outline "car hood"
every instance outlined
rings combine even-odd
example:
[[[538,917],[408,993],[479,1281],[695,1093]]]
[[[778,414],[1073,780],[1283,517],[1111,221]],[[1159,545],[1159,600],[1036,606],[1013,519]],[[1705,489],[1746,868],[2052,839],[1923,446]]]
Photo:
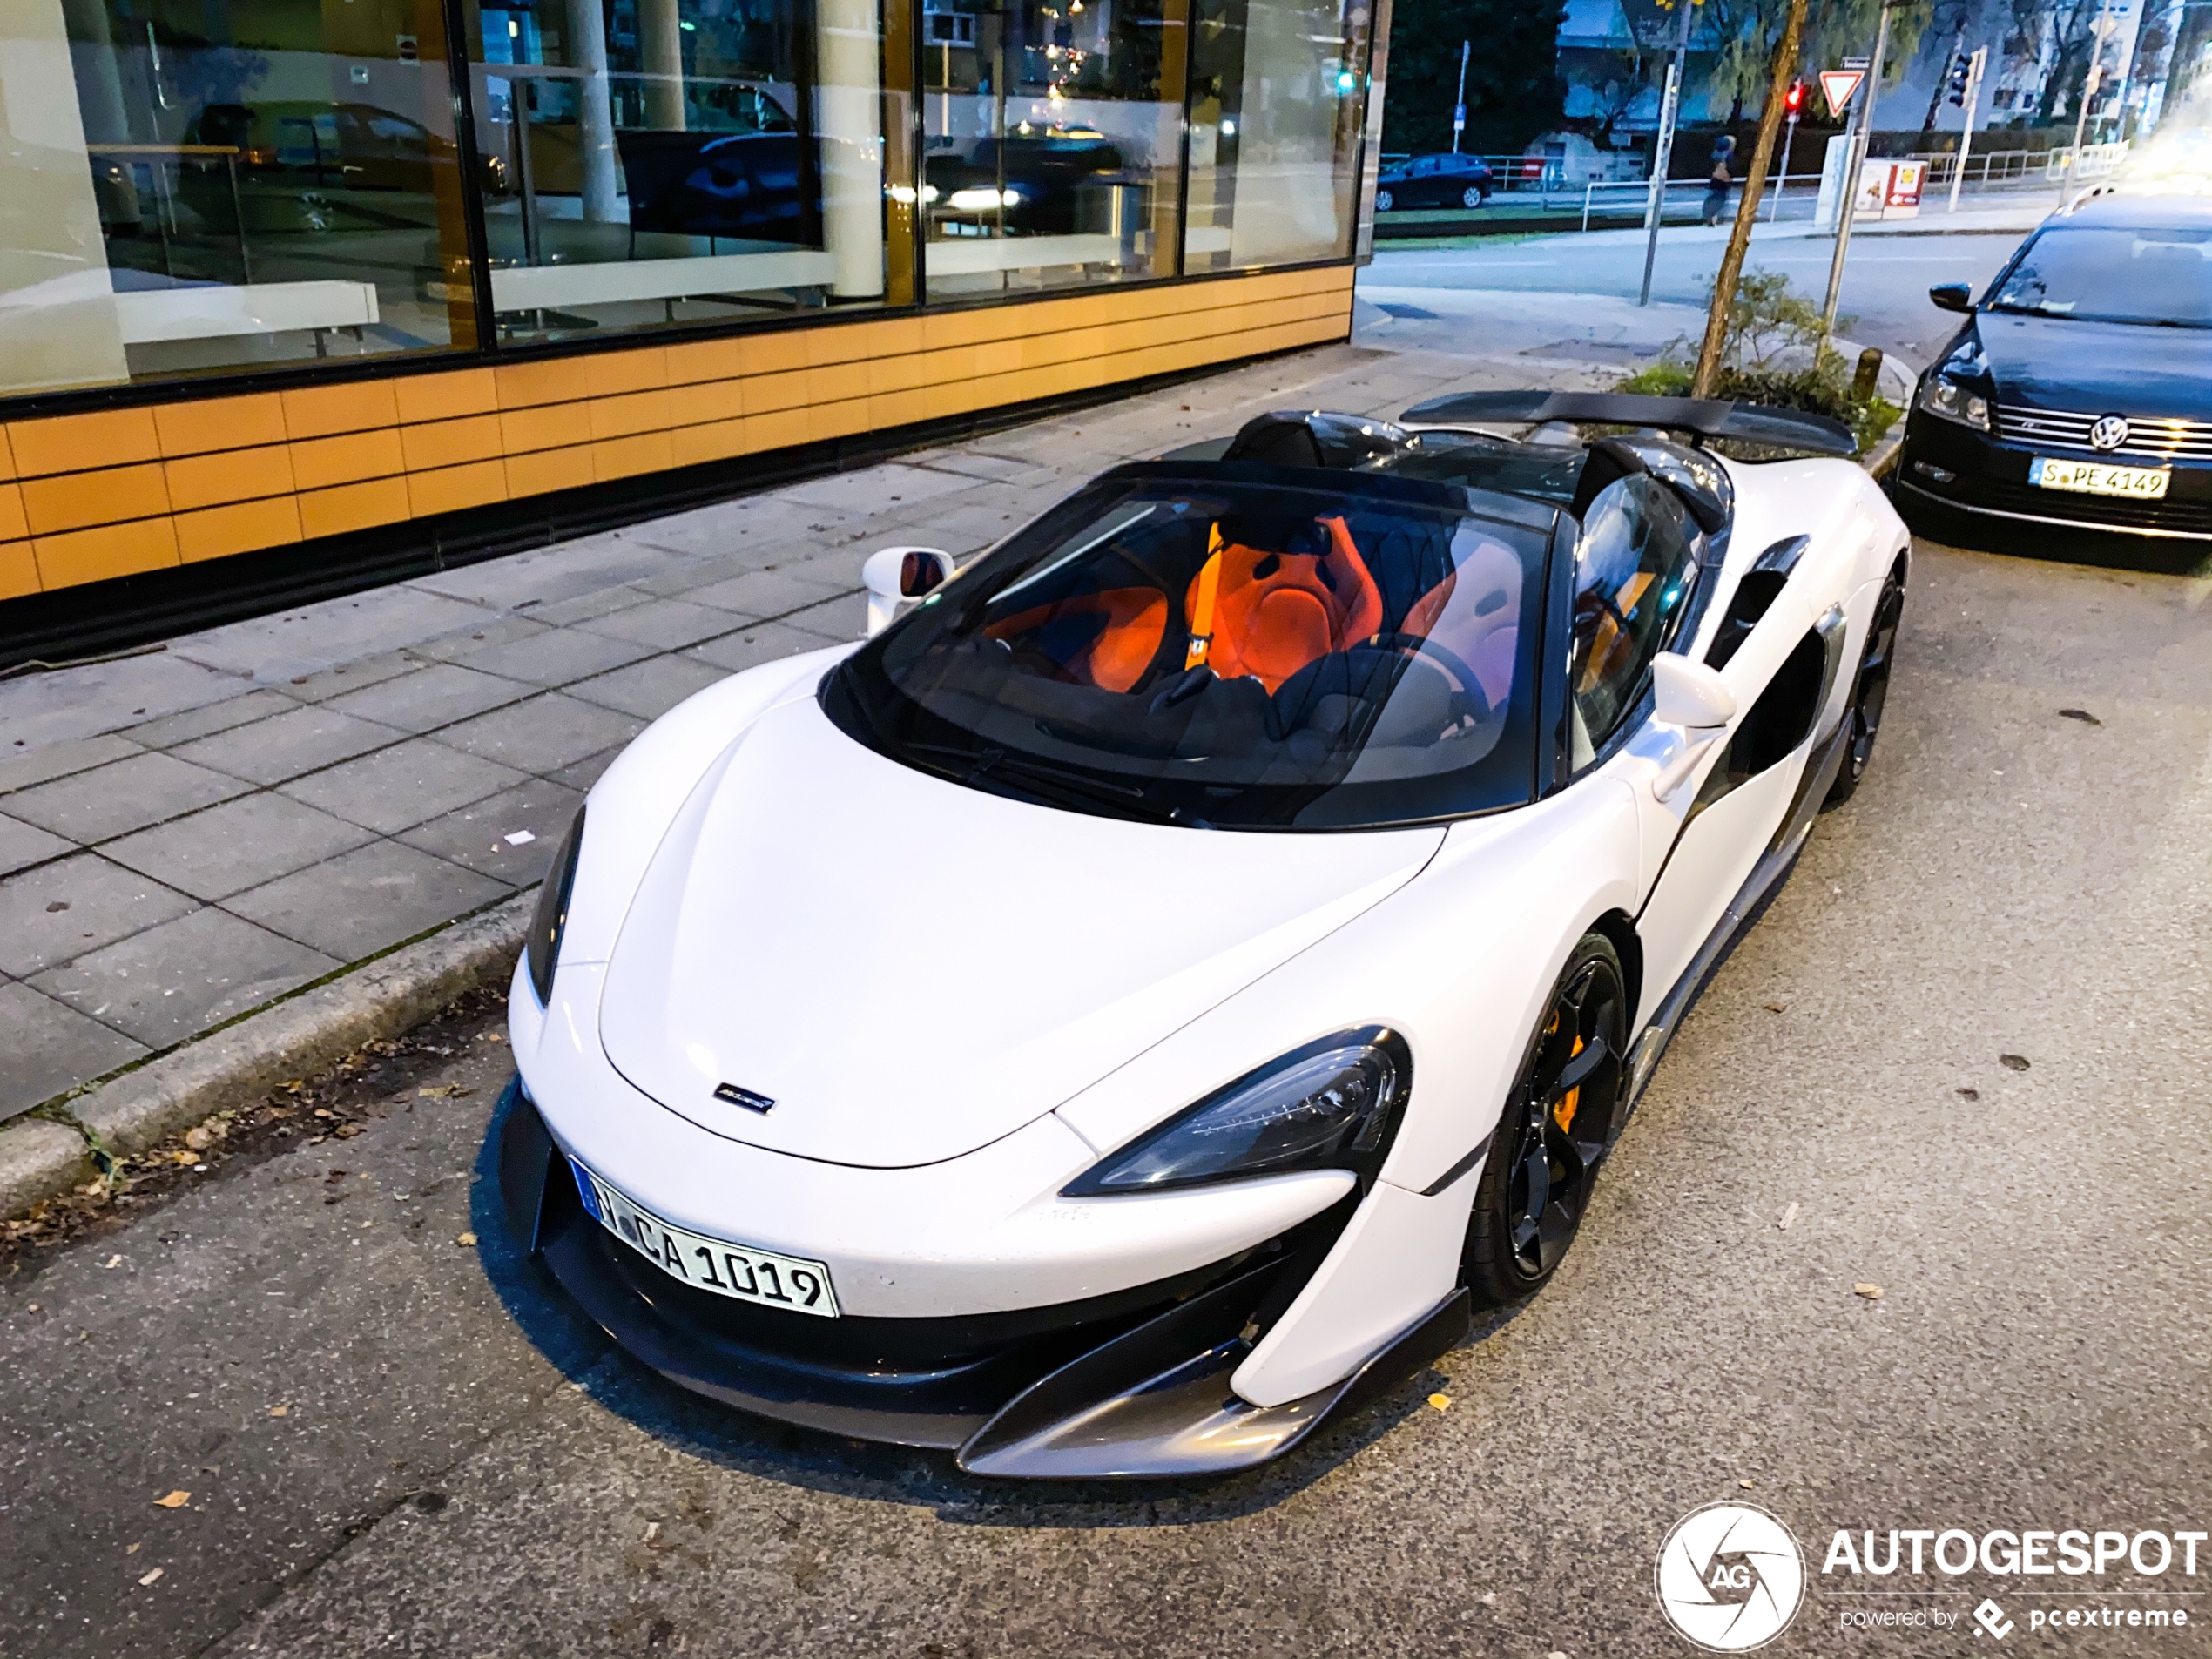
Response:
[[[721,754],[680,809],[647,868],[612,951],[601,1008],[601,1041],[613,1066],[651,1098],[726,1138],[810,1158],[878,1168],[916,1166],[963,1155],[1035,1120],[1371,906],[1414,876],[1442,842],[1440,828],[1328,834],[1231,833],[1113,820],[1009,800],[915,771],[880,756],[836,730],[812,698],[771,710]],[[765,1112],[715,1098],[723,1083],[774,1102]]]
[[[2002,403],[2080,413],[2119,412],[2133,416],[2208,417],[2208,384],[2212,384],[2212,330],[2076,320],[1984,311],[1975,324]]]

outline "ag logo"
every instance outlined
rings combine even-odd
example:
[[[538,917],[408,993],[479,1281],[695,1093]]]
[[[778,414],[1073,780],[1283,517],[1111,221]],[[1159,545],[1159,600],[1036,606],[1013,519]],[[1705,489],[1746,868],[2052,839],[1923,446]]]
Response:
[[[2090,428],[2089,437],[2092,447],[2100,451],[2111,451],[2126,443],[2130,435],[2130,426],[2126,418],[2117,414],[2108,414],[2098,418]]]
[[[1679,1634],[1709,1652],[1743,1652],[1765,1645],[1785,1629],[1802,1603],[1804,1587],[1804,1559],[1794,1536],[1779,1519],[1755,1506],[1718,1501],[1694,1511],[1676,1525],[1662,1546],[1656,1572],[1656,1592],[1664,1614]]]

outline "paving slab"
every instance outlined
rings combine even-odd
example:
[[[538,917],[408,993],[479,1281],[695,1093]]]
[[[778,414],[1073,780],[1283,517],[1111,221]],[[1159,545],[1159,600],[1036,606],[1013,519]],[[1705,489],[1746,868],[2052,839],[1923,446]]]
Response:
[[[408,585],[425,593],[463,600],[488,610],[514,610],[529,601],[550,604],[666,570],[671,562],[668,552],[627,529],[612,531],[415,579]]]
[[[165,648],[110,661],[91,663],[51,671],[18,674],[0,681],[0,729],[14,745],[36,746],[84,738],[138,721],[222,700],[245,689],[234,676],[192,662]]]
[[[65,839],[0,813],[0,875],[4,875],[68,853],[76,845]]]
[[[654,654],[654,646],[574,627],[563,627],[526,639],[492,644],[473,649],[455,659],[455,664],[539,689],[595,675]],[[642,604],[644,596],[632,596]]]
[[[393,726],[360,718],[328,704],[301,707],[181,745],[170,752],[172,756],[264,786],[273,785],[398,742],[406,734]]]
[[[5,799],[6,813],[80,844],[97,843],[246,792],[251,785],[223,772],[165,753],[148,752],[10,794]]]
[[[404,583],[211,629],[173,643],[172,649],[181,658],[263,684],[280,683],[468,626],[485,615],[482,607]]]
[[[620,755],[625,745],[616,745],[581,759],[548,774],[549,780],[580,792],[587,792]]]
[[[806,651],[818,651],[832,642],[820,635],[785,622],[761,623],[685,652],[683,657],[732,673]]]
[[[565,687],[565,694],[650,721],[700,690],[727,677],[724,671],[680,657],[657,657]],[[717,613],[726,625],[737,620],[725,613]]]
[[[61,741],[30,747],[30,739],[16,737],[7,747],[0,747],[0,796],[142,752],[142,745],[113,733],[87,738]]]
[[[227,900],[225,908],[342,961],[357,960],[508,895],[509,886],[395,841],[381,840]]]
[[[397,837],[403,843],[511,886],[522,887],[541,880],[559,840],[584,798],[584,788],[547,779],[533,779],[496,795],[444,814]],[[609,750],[600,770],[620,751]],[[577,765],[588,765],[599,756]]]
[[[644,728],[644,723],[557,692],[550,692],[441,731],[436,740],[528,772],[547,774],[609,745],[627,742]]]
[[[265,792],[250,795],[109,843],[104,850],[115,861],[204,900],[215,900],[332,858],[369,840],[371,832],[279,794]]]
[[[319,703],[397,676],[413,672],[423,665],[411,649],[377,652],[326,669],[295,674],[276,688],[286,697],[302,703]]]
[[[552,624],[524,615],[510,613],[464,631],[421,642],[408,648],[413,656],[435,661],[448,661],[470,651],[478,644],[502,644],[546,632]]]
[[[7,1033],[6,1063],[0,1066],[0,1121],[36,1106],[79,1082],[101,1075],[150,1052],[146,1047],[106,1024],[85,1015],[26,983],[0,983],[0,1030]]]
[[[520,783],[527,774],[428,738],[414,738],[365,757],[353,765],[334,767],[283,785],[281,793],[352,823],[389,835]]]
[[[568,598],[544,603],[533,599],[521,602],[516,608],[527,619],[554,626],[564,626],[641,603],[651,597],[651,583],[680,578],[686,567],[679,567],[678,570],[640,578],[631,582],[600,588]]]
[[[451,663],[437,662],[381,680],[375,685],[334,697],[326,706],[406,732],[422,733],[531,696],[536,688],[517,679]]]
[[[340,968],[342,963],[218,908],[206,907],[32,977],[30,986],[155,1049],[165,1049]]]
[[[826,507],[871,516],[899,507],[977,488],[976,481],[952,472],[894,462],[807,481],[778,492],[782,499],[804,505]]]
[[[788,625],[821,635],[826,640],[840,642],[856,640],[865,636],[867,603],[865,594],[850,593],[792,613],[783,619]]]
[[[731,631],[736,622],[726,610],[685,600],[662,597],[575,624],[579,631],[623,640],[663,651],[675,651]]]
[[[165,749],[277,713],[296,705],[294,700],[273,689],[262,688],[161,718],[125,728],[121,735],[150,749]]]
[[[749,618],[772,618],[818,603],[849,584],[834,575],[806,563],[789,563],[770,569],[747,572],[693,591],[687,596],[691,602]]]
[[[32,867],[0,880],[0,972],[18,979],[64,962],[195,907],[191,898],[96,853],[83,852]]]

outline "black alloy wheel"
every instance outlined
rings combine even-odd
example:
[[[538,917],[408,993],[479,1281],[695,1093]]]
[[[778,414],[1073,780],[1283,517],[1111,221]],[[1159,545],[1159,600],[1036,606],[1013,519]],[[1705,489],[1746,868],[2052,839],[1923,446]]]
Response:
[[[1581,938],[1557,983],[1492,1144],[1475,1196],[1462,1264],[1463,1278],[1479,1305],[1501,1306],[1531,1296],[1547,1282],[1572,1243],[1588,1204],[1596,1172],[1613,1133],[1624,1082],[1629,1006],[1620,961],[1611,941],[1594,932]]]
[[[1904,600],[1904,579],[1900,570],[1893,568],[1885,580],[1876,604],[1845,717],[1849,728],[1846,753],[1823,808],[1841,805],[1853,795],[1866,773],[1883,718]]]

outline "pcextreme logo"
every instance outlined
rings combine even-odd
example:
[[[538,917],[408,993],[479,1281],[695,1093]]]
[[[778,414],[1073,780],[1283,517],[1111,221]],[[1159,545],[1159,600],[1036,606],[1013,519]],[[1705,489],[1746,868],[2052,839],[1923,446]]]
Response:
[[[1717,1501],[1694,1511],[1676,1524],[1661,1547],[1655,1584],[1662,1610],[1678,1633],[1703,1649],[1725,1653],[1744,1652],[1766,1645],[1788,1627],[1802,1603],[1805,1588],[1805,1559],[1792,1533],[1777,1517],[1753,1505]]]

